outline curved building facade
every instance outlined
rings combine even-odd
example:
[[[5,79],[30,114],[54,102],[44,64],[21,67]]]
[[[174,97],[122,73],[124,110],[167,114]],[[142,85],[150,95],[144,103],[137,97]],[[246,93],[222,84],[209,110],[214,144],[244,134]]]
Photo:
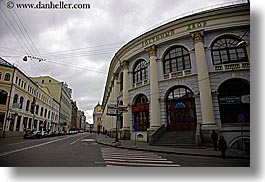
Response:
[[[138,140],[149,141],[152,134],[165,127],[166,132],[192,132],[196,143],[210,143],[210,132],[215,129],[219,134],[224,136],[230,147],[238,147],[242,138],[249,139],[250,133],[250,43],[249,35],[250,31],[250,10],[248,4],[238,4],[205,11],[178,19],[154,29],[132,40],[121,48],[111,60],[102,103],[103,113],[103,126],[115,136],[115,132],[119,131],[119,137],[123,139],[134,139],[136,129]],[[118,104],[128,106],[128,111],[117,117],[107,115],[108,106]]]

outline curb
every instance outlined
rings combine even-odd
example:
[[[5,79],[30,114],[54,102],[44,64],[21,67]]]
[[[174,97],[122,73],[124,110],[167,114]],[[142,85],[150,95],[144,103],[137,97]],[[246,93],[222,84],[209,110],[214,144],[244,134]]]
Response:
[[[190,156],[201,156],[206,157],[223,158],[219,155],[211,155],[203,154],[189,153],[177,152],[167,151],[155,150],[140,148],[127,147],[121,146],[115,146],[107,143],[101,142],[96,140],[96,143],[103,145],[117,148],[126,149],[141,151],[154,152],[158,153],[171,154],[181,155]],[[250,159],[250,157],[248,156],[226,156],[226,159]]]

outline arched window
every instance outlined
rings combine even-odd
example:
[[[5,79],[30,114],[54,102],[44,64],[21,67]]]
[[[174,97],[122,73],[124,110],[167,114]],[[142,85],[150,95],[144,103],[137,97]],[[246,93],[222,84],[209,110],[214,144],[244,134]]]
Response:
[[[137,83],[147,79],[148,76],[147,63],[145,60],[142,59],[138,61],[137,62],[133,70],[133,83]]]
[[[6,73],[4,79],[6,81],[10,81],[10,73]]]
[[[2,78],[2,72],[0,72],[0,81]]]
[[[211,47],[212,60],[214,65],[230,63],[239,62],[247,62],[248,60],[246,48],[246,46],[239,46],[241,39],[234,37],[236,36],[228,35],[224,35],[222,36],[221,36],[214,41]]]
[[[5,105],[6,105],[8,93],[6,91],[2,90],[0,90],[0,104]]]
[[[142,94],[141,94],[137,96],[132,107],[133,116],[134,120],[134,124],[139,124],[139,131],[146,131],[148,129],[150,125],[149,120],[149,105],[148,100],[146,96]]]
[[[249,123],[250,121],[250,86],[248,82],[248,81],[240,79],[230,79],[226,81],[219,86],[218,91],[219,95],[218,96],[219,106],[221,121],[223,123],[239,123],[240,121],[239,117],[244,118],[244,123]]]
[[[26,107],[26,111],[29,111],[30,103],[29,99],[28,101],[27,99]]]
[[[48,119],[50,119],[50,109],[48,112]]]
[[[19,109],[22,109],[23,105],[24,98],[21,96],[20,99],[20,104]]]
[[[171,48],[171,49],[167,51],[163,59],[163,61],[164,73],[166,74],[174,72],[183,71],[181,70],[191,69],[190,55],[188,50],[185,47],[181,46],[175,46]]]
[[[14,96],[13,103],[18,103],[18,95],[16,93]]]
[[[196,116],[195,99],[192,91],[188,88],[184,86],[176,86],[172,88],[171,88],[166,95],[165,102],[166,102],[167,122],[167,129],[170,131],[175,131],[188,130],[195,131],[196,127]]]

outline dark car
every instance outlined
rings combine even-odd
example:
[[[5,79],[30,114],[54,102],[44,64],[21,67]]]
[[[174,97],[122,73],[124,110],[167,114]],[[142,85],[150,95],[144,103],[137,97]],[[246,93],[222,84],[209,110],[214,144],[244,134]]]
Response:
[[[41,131],[31,131],[27,133],[24,135],[24,138],[30,138],[34,139],[38,138],[42,138],[42,136]]]

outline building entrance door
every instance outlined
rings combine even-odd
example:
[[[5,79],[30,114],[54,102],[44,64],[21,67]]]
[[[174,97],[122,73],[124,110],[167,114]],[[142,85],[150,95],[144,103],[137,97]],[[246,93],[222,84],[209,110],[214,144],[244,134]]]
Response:
[[[170,131],[194,131],[196,128],[196,116],[195,103],[195,99],[193,96],[192,92],[186,88],[177,88],[170,92],[166,100],[167,112],[167,130]],[[177,90],[179,89],[185,89],[183,90]]]

